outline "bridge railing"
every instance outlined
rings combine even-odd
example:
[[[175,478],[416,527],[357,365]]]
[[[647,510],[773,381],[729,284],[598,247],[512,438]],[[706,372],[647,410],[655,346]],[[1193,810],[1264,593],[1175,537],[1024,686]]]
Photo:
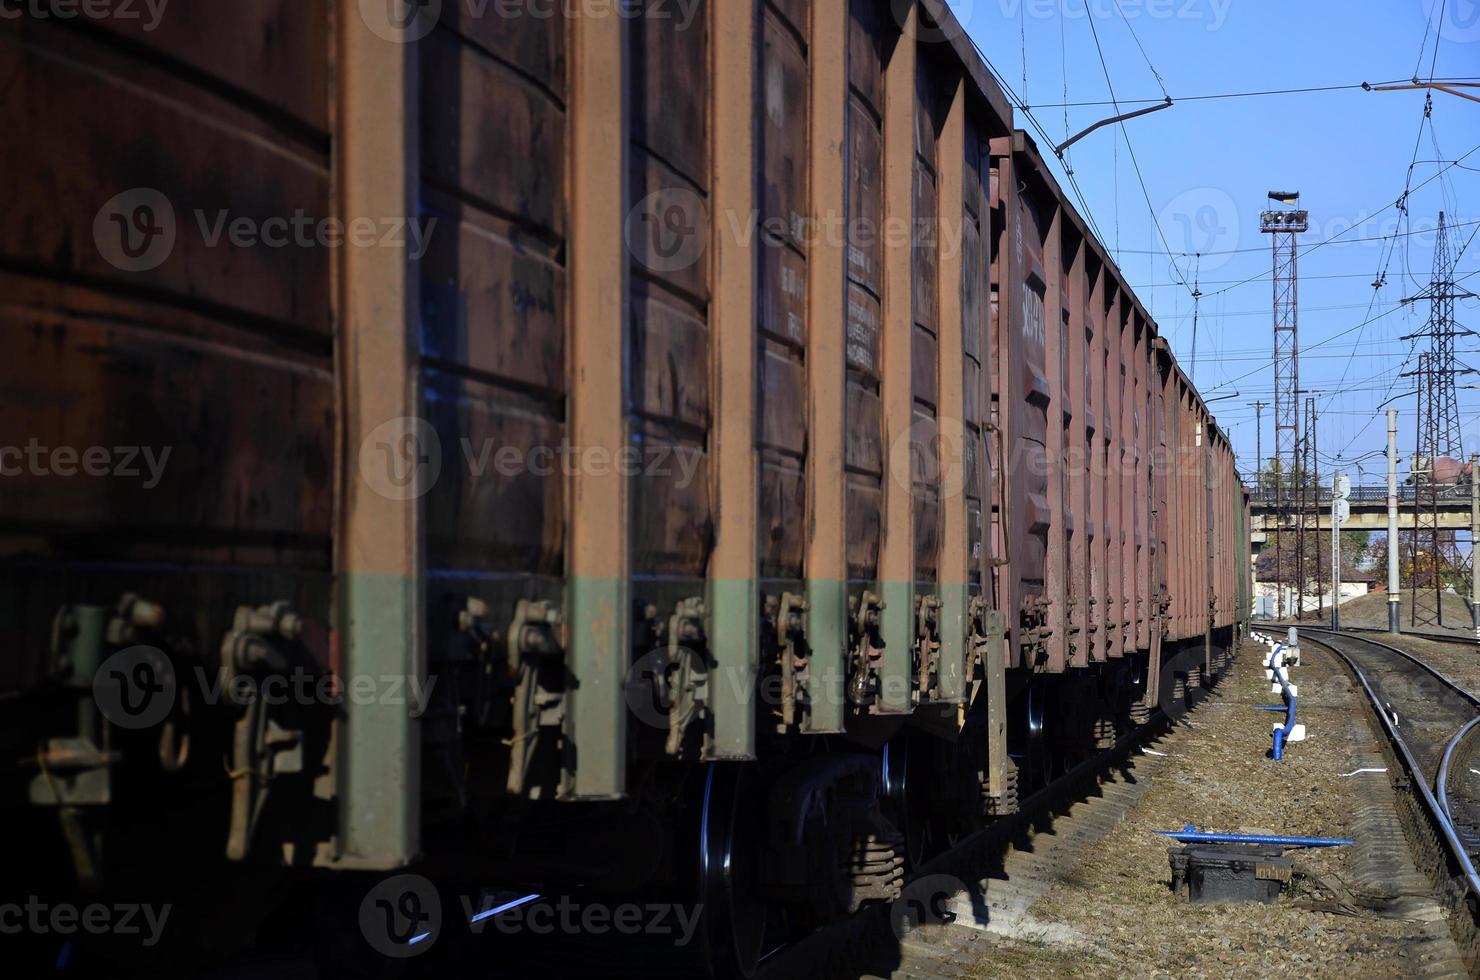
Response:
[[[1385,502],[1387,497],[1387,485],[1353,486],[1349,499],[1354,503]],[[1470,497],[1470,486],[1466,483],[1440,486],[1438,496],[1441,501],[1468,501]],[[1274,487],[1251,488],[1251,503],[1256,506],[1273,506],[1276,502],[1276,492]],[[1399,504],[1413,505],[1419,490],[1410,484],[1398,487]],[[1328,485],[1317,490],[1317,503],[1329,504],[1333,497],[1333,491]],[[1422,488],[1422,500],[1428,500],[1428,488]],[[1291,503],[1298,502],[1298,490],[1290,499]]]

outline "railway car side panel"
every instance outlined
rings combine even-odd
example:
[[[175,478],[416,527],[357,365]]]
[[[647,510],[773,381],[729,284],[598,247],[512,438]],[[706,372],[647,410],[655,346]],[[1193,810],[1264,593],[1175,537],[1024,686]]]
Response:
[[[1134,358],[1134,415],[1135,495],[1135,565],[1136,599],[1134,614],[1135,630],[1134,646],[1139,650],[1149,650],[1155,588],[1151,574],[1155,545],[1152,521],[1150,381],[1152,376],[1150,348],[1151,325],[1138,313],[1136,319]]]
[[[1026,190],[1018,188],[1013,193],[1017,224],[1014,236],[1020,278],[1012,284],[1012,300],[1019,314],[1010,322],[999,323],[999,329],[1006,329],[1010,341],[1001,347],[1003,355],[1004,392],[1013,423],[1008,462],[1009,508],[1008,523],[1017,618],[1024,632],[1020,641],[1026,654],[1036,658],[1046,653],[1048,533],[1052,522],[1048,493],[1048,412],[1051,402],[1047,363],[1045,299],[1047,287],[1044,246],[1052,215],[1044,215]]]
[[[1106,654],[1113,659],[1123,655],[1125,577],[1123,558],[1125,501],[1123,429],[1124,364],[1122,357],[1122,333],[1124,325],[1121,294],[1118,281],[1107,273],[1105,321],[1105,354],[1106,420],[1104,474],[1106,486],[1106,530],[1105,555],[1107,584],[1106,591]]]
[[[1065,351],[1061,363],[1067,396],[1064,423],[1064,440],[1065,520],[1067,563],[1066,607],[1072,667],[1085,667],[1089,661],[1092,633],[1088,552],[1088,540],[1092,523],[1089,503],[1091,474],[1089,462],[1088,431],[1089,362],[1086,269],[1089,246],[1078,232],[1066,229],[1063,251],[1068,287],[1064,297],[1062,334]]]
[[[1086,414],[1086,437],[1089,472],[1088,483],[1089,517],[1086,528],[1086,550],[1088,561],[1088,589],[1086,593],[1090,626],[1089,649],[1091,661],[1106,661],[1110,632],[1107,618],[1110,612],[1107,560],[1108,523],[1108,488],[1106,447],[1108,415],[1108,404],[1106,393],[1105,314],[1104,298],[1107,278],[1101,263],[1097,259],[1092,263],[1085,315],[1088,399]]]
[[[1043,211],[1050,216],[1042,257],[1047,278],[1045,292],[1045,378],[1048,398],[1045,455],[1047,515],[1045,566],[1046,627],[1048,636],[1046,669],[1054,673],[1066,670],[1070,657],[1068,568],[1067,525],[1072,519],[1068,512],[1068,467],[1066,457],[1066,428],[1072,416],[1067,365],[1068,350],[1067,295],[1069,291],[1061,238],[1066,218],[1053,196],[1037,191]]]
[[[807,19],[802,11],[794,22],[782,8],[762,3],[759,123],[761,182],[760,209],[761,224],[758,314],[761,341],[759,425],[761,450],[761,577],[791,584],[802,580],[806,505],[807,386],[805,356],[807,336],[806,303],[808,269],[804,219],[809,214],[808,181]]]

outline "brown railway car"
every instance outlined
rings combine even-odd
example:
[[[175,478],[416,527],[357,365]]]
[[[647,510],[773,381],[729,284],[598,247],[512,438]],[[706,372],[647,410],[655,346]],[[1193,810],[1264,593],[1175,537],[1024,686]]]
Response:
[[[1229,445],[1121,273],[1066,196],[942,0],[656,0],[544,17],[548,5],[420,3],[403,20],[360,0],[173,1],[157,22],[0,18],[1,120],[0,167],[18,189],[0,227],[0,325],[16,342],[0,373],[0,638],[0,746],[21,760],[0,806],[42,841],[17,872],[48,894],[68,866],[84,888],[138,887],[139,865],[116,857],[145,840],[169,861],[157,888],[265,898],[314,869],[352,873],[416,868],[439,880],[684,890],[706,904],[706,948],[743,974],[780,934],[898,894],[901,877],[953,837],[980,825],[1219,670],[1248,611],[1247,507]],[[318,692],[281,703],[220,695],[226,682],[258,689],[299,678]],[[713,870],[733,860],[765,869],[745,890]],[[181,909],[186,933],[211,934],[211,903]],[[144,798],[160,820],[147,835],[135,819]],[[682,854],[635,845],[661,836]]]

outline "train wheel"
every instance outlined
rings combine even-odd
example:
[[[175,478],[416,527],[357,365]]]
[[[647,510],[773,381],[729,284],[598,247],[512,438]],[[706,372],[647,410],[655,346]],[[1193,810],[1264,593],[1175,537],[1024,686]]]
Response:
[[[767,927],[767,907],[759,888],[759,872],[763,858],[764,798],[759,776],[752,764],[711,764],[706,772],[699,832],[699,896],[702,903],[701,927],[709,969],[715,977],[753,977],[764,952]]]
[[[970,761],[958,756],[955,747],[945,751],[934,739],[901,734],[886,744],[883,760],[885,815],[904,838],[904,853],[908,868],[916,869],[953,842],[963,831],[958,815],[962,808],[958,801],[941,799],[937,791],[942,772],[965,773]]]

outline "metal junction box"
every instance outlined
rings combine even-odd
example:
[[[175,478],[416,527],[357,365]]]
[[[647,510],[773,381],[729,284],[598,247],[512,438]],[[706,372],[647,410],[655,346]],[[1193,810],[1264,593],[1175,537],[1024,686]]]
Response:
[[[1254,902],[1275,903],[1283,887],[1291,879],[1292,859],[1283,856],[1283,849],[1277,846],[1237,844],[1215,845],[1201,844],[1169,849],[1173,890],[1195,902],[1216,903],[1220,902],[1243,903]]]

